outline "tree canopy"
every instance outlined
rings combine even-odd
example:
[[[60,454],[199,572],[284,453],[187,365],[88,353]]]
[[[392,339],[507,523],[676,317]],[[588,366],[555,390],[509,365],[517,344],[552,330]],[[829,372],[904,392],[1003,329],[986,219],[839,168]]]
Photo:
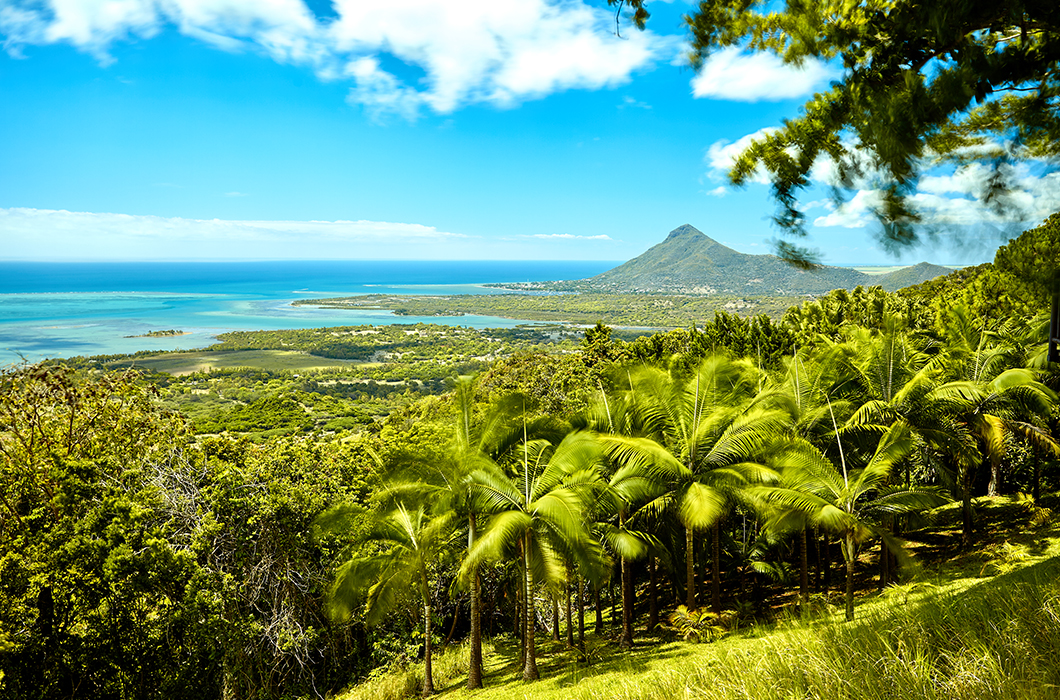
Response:
[[[947,165],[978,176],[976,199],[1007,219],[1030,219],[1014,189],[1020,163],[1054,169],[1060,148],[1060,6],[1050,0],[948,0],[936,4],[905,0],[825,0],[779,4],[756,0],[704,0],[685,18],[691,32],[693,65],[699,66],[717,50],[731,47],[773,54],[794,67],[814,58],[842,67],[842,76],[804,103],[801,115],[785,122],[782,127],[754,140],[736,160],[728,176],[739,186],[764,171],[769,177],[778,207],[774,220],[788,237],[805,237],[805,216],[799,205],[799,194],[811,184],[812,171],[826,162],[832,165],[837,200],[857,189],[872,191],[881,242],[892,251],[915,244],[925,227],[915,196],[920,175],[934,166]],[[782,240],[777,251],[790,261],[809,266],[815,261],[810,249]],[[635,12],[633,20],[640,27],[646,18],[642,1],[625,0]]]

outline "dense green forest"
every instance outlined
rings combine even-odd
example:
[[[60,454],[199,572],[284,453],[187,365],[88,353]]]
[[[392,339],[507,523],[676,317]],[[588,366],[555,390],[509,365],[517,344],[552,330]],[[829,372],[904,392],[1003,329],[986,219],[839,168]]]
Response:
[[[217,369],[176,374],[138,370],[166,357],[91,358],[5,368],[0,383],[0,698],[315,698],[418,668],[397,694],[492,684],[500,656],[527,682],[554,671],[557,648],[575,675],[607,658],[634,661],[665,640],[707,641],[776,623],[794,611],[806,619],[862,620],[876,590],[917,581],[912,550],[932,549],[944,559],[982,549],[995,525],[990,498],[1018,497],[1018,528],[1051,527],[1050,493],[1058,490],[1058,369],[1045,363],[1047,288],[1019,267],[1036,235],[1056,246],[1057,217],[1001,250],[993,266],[893,294],[874,289],[839,290],[792,308],[780,319],[718,315],[672,331],[625,336],[600,323],[573,337],[568,329],[473,330],[426,326],[239,333],[222,337],[221,353],[295,352],[335,361],[325,369]],[[1026,685],[1040,682],[1036,668],[1000,656],[996,674]],[[947,689],[948,673],[922,648],[903,663],[929,665],[923,683]],[[1048,640],[1019,628],[1026,651],[1047,659]],[[933,516],[951,525],[933,541],[922,533]],[[959,635],[932,644],[979,644]],[[1005,574],[981,565],[980,578]],[[435,661],[449,665],[436,680]]]

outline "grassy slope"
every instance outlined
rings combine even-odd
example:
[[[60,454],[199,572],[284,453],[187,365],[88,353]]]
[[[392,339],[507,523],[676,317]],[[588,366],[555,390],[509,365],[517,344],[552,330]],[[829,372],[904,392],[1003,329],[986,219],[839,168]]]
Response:
[[[1033,510],[1011,498],[978,501],[981,541],[972,553],[958,550],[957,511],[952,505],[938,513],[938,524],[909,537],[922,565],[905,584],[860,596],[855,623],[842,623],[840,608],[826,605],[819,616],[805,620],[782,615],[773,623],[745,628],[711,644],[690,644],[663,637],[646,638],[631,652],[620,652],[610,641],[588,636],[591,664],[579,660],[579,655],[548,639],[541,644],[541,680],[527,685],[520,680],[516,647],[511,640],[497,640],[487,654],[486,690],[470,693],[463,688],[466,650],[451,648],[436,665],[435,680],[442,696],[486,700],[521,698],[568,700],[604,698],[726,698],[771,699],[974,698],[1060,698],[1060,529],[1047,510]],[[341,700],[376,699],[416,695],[421,671],[419,666],[382,675],[344,694]]]

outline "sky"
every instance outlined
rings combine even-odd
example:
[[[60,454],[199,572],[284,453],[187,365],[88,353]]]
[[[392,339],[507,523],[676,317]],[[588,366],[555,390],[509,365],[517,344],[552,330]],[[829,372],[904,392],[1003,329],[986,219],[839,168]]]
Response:
[[[772,252],[774,206],[763,178],[735,190],[724,176],[734,154],[755,136],[798,114],[802,102],[840,75],[834,66],[810,62],[797,71],[768,56],[728,50],[711,58],[698,74],[689,66],[683,16],[694,6],[681,0],[652,0],[647,31],[638,31],[597,0],[0,0],[0,260],[452,259],[625,260],[642,253],[684,223],[743,253]],[[969,197],[981,172],[937,173],[923,181],[915,198],[938,220],[968,227],[958,243],[940,240],[895,259],[880,249],[872,236],[871,191],[858,192],[839,209],[826,197],[827,163],[821,163],[819,185],[804,197],[813,247],[837,264],[974,263],[990,260],[1004,237],[1021,231],[996,225]],[[1039,220],[1060,207],[1060,181],[1025,173],[1028,208]]]

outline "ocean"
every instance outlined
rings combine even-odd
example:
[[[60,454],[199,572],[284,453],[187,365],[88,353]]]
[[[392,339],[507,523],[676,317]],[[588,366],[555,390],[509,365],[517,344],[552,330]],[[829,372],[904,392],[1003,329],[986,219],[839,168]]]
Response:
[[[490,283],[577,279],[594,276],[621,263],[610,261],[283,261],[279,262],[157,263],[58,263],[0,262],[0,366],[49,358],[200,348],[214,343],[218,334],[234,330],[268,330],[350,325],[429,322],[481,328],[518,326],[519,320],[480,316],[449,317],[396,317],[387,311],[320,309],[290,306],[293,300],[377,293],[422,294],[478,294],[498,292],[480,285]],[[186,335],[167,337],[127,337],[165,329],[183,330]]]

